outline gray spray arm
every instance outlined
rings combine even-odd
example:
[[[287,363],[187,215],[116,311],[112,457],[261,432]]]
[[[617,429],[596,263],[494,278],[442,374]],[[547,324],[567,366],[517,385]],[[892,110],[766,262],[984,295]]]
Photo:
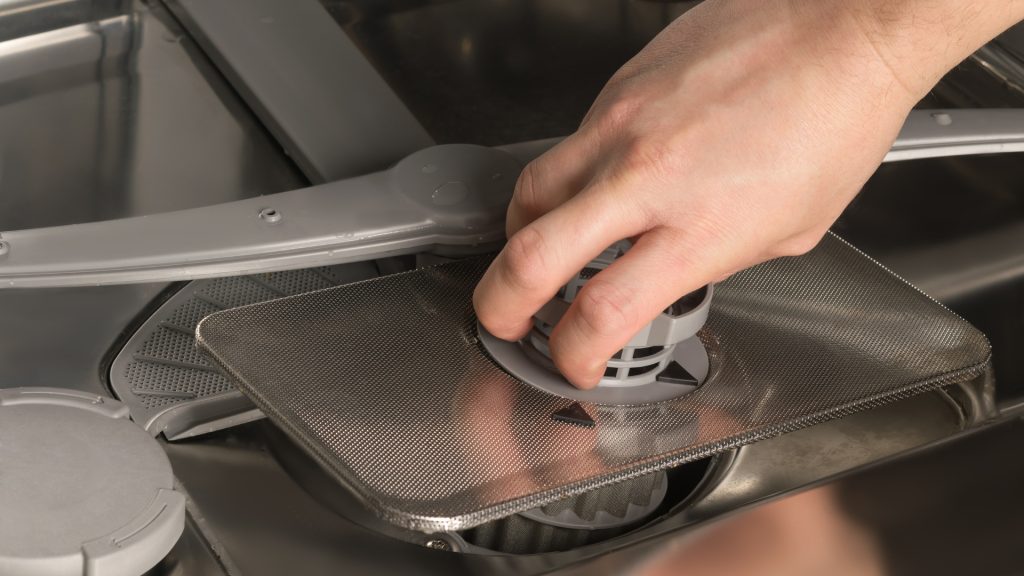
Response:
[[[195,209],[92,223],[0,233],[0,287],[38,287],[112,284],[181,280],[301,268],[357,261],[426,250],[438,245],[457,247],[494,246],[504,240],[504,213],[523,165],[513,154],[497,149],[468,145],[435,146],[412,154],[387,171],[287,192]]]
[[[469,145],[447,145],[431,147],[408,156],[390,170],[283,193],[188,210],[100,222],[0,233],[0,288],[75,286],[185,280],[320,266],[419,252],[442,246],[468,252],[492,249],[504,240],[504,214],[522,166],[558,142],[554,139],[492,148]],[[1024,151],[1024,109],[913,111],[885,161],[956,155]]]
[[[884,162],[940,157],[1015,152],[1024,151],[1024,109],[966,109],[962,110],[915,110],[910,113],[890,151],[885,157]]]

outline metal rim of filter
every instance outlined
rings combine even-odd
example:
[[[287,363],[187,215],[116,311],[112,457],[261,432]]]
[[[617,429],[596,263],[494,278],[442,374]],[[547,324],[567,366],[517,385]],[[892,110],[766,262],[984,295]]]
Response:
[[[342,487],[283,431],[267,421],[256,425],[265,433],[270,452],[297,482],[319,502],[348,520],[381,535],[441,551],[471,554],[544,554],[577,548],[618,537],[653,519],[653,515],[668,501],[674,506],[692,495],[699,485],[709,479],[711,458],[683,465],[701,470],[692,480],[673,478],[670,471],[661,471],[624,481],[623,487],[629,486],[631,490],[643,490],[643,477],[654,481],[654,488],[644,492],[651,495],[648,503],[635,504],[622,515],[622,521],[612,521],[621,506],[599,504],[598,508],[612,508],[611,518],[603,517],[585,527],[573,525],[571,516],[553,511],[557,501],[536,509],[521,512],[461,531],[426,534],[405,529],[389,523],[364,508],[350,491]],[[515,550],[506,549],[504,542],[510,530],[532,530],[535,536],[529,539],[539,547]],[[570,505],[589,494],[603,499],[593,492],[605,492],[617,485],[610,485],[569,498]],[[475,533],[489,528],[493,539],[481,540]],[[678,491],[682,485],[685,489],[673,497],[671,489]]]

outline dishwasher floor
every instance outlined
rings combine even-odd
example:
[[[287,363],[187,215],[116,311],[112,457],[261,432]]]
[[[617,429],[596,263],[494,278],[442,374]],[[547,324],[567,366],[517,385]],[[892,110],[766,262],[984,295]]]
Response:
[[[981,574],[995,576],[1024,573],[1024,548],[1019,544],[1024,533],[1024,436],[1024,422],[1017,419],[905,458],[866,470],[837,482],[841,501],[851,516],[872,532],[878,543],[888,575],[906,575]]]

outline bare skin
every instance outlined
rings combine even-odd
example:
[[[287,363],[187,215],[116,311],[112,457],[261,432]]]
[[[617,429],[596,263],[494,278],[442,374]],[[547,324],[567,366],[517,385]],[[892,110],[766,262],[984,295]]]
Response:
[[[720,520],[701,530],[681,536],[626,574],[633,576],[706,576],[728,574],[771,576],[883,576],[886,572],[878,545],[867,530],[857,525],[841,507],[835,485],[829,485],[764,504],[740,514]]]
[[[708,0],[673,22],[609,81],[575,134],[529,165],[520,176],[507,218],[508,243],[478,285],[473,302],[482,325],[498,337],[514,341],[528,332],[532,315],[574,274],[614,241],[634,238],[634,248],[589,281],[554,331],[551,341],[552,358],[565,377],[581,389],[597,385],[608,359],[648,322],[683,294],[770,258],[802,254],[814,247],[880,163],[913,105],[952,67],[992,37],[1024,18],[1024,0]]]

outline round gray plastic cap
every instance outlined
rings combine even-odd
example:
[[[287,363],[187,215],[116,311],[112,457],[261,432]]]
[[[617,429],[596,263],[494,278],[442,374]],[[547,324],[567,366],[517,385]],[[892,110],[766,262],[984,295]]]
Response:
[[[138,576],[153,567],[170,551],[184,530],[185,498],[174,490],[172,469],[160,443],[128,419],[128,407],[110,398],[60,388],[15,388],[0,391],[0,574],[26,576]]]

